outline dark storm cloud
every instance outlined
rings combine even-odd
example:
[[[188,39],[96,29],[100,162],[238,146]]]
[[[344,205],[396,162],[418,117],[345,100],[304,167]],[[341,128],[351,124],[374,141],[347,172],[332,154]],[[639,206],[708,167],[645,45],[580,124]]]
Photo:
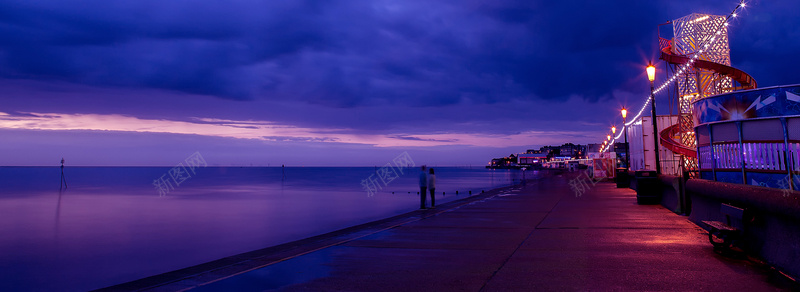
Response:
[[[274,98],[293,99],[333,107],[351,107],[384,103],[417,106],[435,106],[456,104],[468,99],[473,102],[490,103],[516,98],[561,98],[577,92],[593,100],[605,95],[620,83],[601,71],[620,73],[613,63],[629,59],[631,44],[641,43],[649,28],[628,24],[648,22],[643,15],[652,14],[653,7],[641,7],[640,1],[626,1],[609,6],[600,2],[575,4],[547,1],[404,1],[400,2],[384,1],[146,1],[5,1],[0,4],[0,56],[5,77],[52,79],[97,85],[159,88],[238,99]]]
[[[32,3],[27,1],[7,2],[0,3],[0,33],[2,40],[3,74],[8,77],[49,78],[99,85],[118,85],[154,87],[240,99],[252,98],[247,86],[265,86],[269,84],[245,84],[249,76],[260,72],[246,72],[248,65],[324,44],[319,28],[324,27],[314,22],[315,3],[311,2],[291,1],[287,4],[264,4],[239,1],[133,1],[129,2],[111,1],[48,1]]]
[[[629,90],[629,80],[641,74],[639,66],[655,55],[656,24],[694,12],[725,14],[737,4],[731,1],[461,1],[141,1],[2,1],[0,7],[0,73],[3,77],[66,81],[93,85],[156,88],[242,100],[267,99],[338,108],[396,105],[416,107],[441,107],[460,104],[494,104],[516,100],[559,100],[574,95],[589,101],[610,100],[615,90]],[[790,81],[788,75],[773,72],[769,63],[786,70],[797,67],[797,22],[791,13],[797,2],[755,2],[750,15],[731,30],[734,63],[739,62],[764,85]],[[781,63],[770,59],[771,53],[788,58]]]

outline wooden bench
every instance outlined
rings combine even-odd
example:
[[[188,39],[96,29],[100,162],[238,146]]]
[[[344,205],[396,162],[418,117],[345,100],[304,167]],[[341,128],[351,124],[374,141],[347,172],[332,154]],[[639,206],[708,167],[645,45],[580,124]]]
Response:
[[[733,242],[741,236],[741,230],[732,226],[732,217],[739,220],[743,227],[745,214],[745,209],[726,204],[721,204],[720,212],[725,215],[726,222],[716,221],[701,221],[710,228],[709,239],[716,250],[727,250],[733,247]],[[722,240],[722,242],[715,241],[714,236]]]

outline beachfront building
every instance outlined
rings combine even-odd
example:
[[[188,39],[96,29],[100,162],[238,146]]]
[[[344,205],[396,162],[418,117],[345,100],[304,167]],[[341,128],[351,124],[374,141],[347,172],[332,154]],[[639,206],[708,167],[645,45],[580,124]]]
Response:
[[[693,114],[697,143],[698,165],[701,178],[723,182],[756,185],[774,188],[797,190],[800,185],[800,85],[788,85],[734,92],[701,98],[693,103]]]
[[[518,154],[518,165],[523,166],[532,167],[536,168],[537,167],[541,167],[543,162],[547,160],[547,153],[526,153],[524,154]]]
[[[639,170],[655,170],[655,157],[652,124],[650,116],[642,116],[625,129],[628,133],[630,170],[634,171]],[[660,157],[661,173],[664,174],[677,175],[681,174],[680,163],[680,156],[674,153],[660,143],[658,148]],[[665,129],[678,123],[678,115],[661,115],[657,117],[658,132],[660,133]]]
[[[539,153],[544,153],[551,157],[555,155],[560,155],[560,146],[542,146],[539,151]]]
[[[538,152],[532,152],[536,150],[529,150],[525,153],[541,153],[548,154],[548,158],[558,157],[584,158],[588,150],[586,145],[579,145],[571,143],[566,143],[560,146],[544,146],[540,148]]]
[[[567,143],[559,147],[559,156],[565,157],[578,158],[585,156],[586,152],[586,146],[584,145],[576,145],[571,143]]]
[[[603,144],[597,144],[594,143],[586,145],[586,149],[585,154],[586,152],[588,156],[588,153],[599,153],[602,148]]]
[[[512,154],[506,157],[492,159],[486,167],[489,168],[510,168],[533,167],[538,167],[543,166],[546,162],[555,160],[562,161],[585,158],[587,151],[587,145],[578,145],[569,143],[559,146],[542,146],[539,150],[533,149],[528,149],[525,153],[517,154]]]
[[[518,165],[518,160],[517,155],[513,154],[510,155],[506,157],[492,159],[489,164],[485,167],[489,168],[516,168]]]

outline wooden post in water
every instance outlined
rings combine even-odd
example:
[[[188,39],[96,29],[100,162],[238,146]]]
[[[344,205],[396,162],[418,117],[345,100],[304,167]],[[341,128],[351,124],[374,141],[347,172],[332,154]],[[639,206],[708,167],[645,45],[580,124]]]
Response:
[[[61,164],[60,169],[61,167],[61,174],[60,189],[63,187],[65,190],[67,187],[67,185],[64,173],[64,165],[65,161],[63,157],[62,156]]]

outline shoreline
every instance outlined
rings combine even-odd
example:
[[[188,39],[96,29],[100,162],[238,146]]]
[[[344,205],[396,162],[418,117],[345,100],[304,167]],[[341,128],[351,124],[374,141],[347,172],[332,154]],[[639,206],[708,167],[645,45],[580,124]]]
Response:
[[[290,242],[230,256],[204,263],[172,271],[98,289],[92,291],[146,290],[171,285],[175,285],[183,281],[191,282],[191,285],[177,285],[175,291],[200,286],[307,254],[325,248],[353,240],[401,225],[431,217],[468,204],[494,197],[506,190],[516,188],[521,184],[515,184],[508,186],[492,189],[488,191],[442,204],[435,209],[416,210],[386,218],[373,221]],[[543,179],[549,175],[544,175],[538,177],[527,179],[526,183]]]

